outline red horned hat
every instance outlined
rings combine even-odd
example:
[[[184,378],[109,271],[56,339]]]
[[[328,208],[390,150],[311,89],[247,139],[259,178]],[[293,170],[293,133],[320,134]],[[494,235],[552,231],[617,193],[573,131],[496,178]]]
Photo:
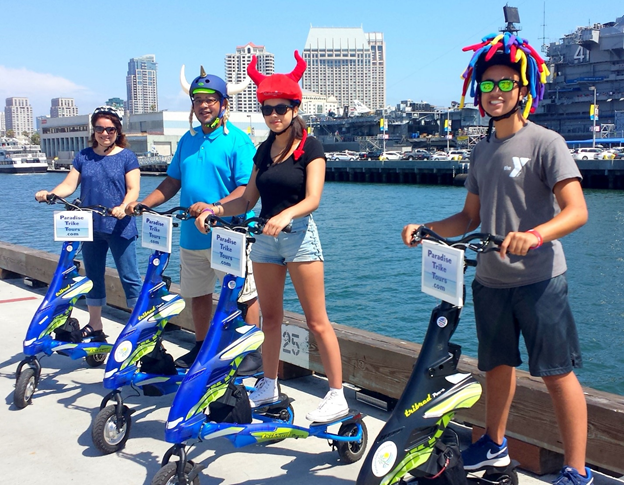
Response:
[[[249,76],[257,86],[257,96],[258,100],[261,104],[268,99],[287,99],[301,103],[302,99],[302,90],[298,83],[306,69],[307,64],[296,50],[294,56],[298,63],[291,73],[287,74],[275,74],[268,76],[261,73],[257,70],[257,58],[254,54],[250,63],[247,68],[247,72]]]

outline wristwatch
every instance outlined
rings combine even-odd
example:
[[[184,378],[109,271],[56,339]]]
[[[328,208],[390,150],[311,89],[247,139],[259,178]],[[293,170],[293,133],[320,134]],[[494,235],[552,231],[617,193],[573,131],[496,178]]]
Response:
[[[215,208],[220,207],[221,207],[221,213],[223,213],[224,212],[222,204],[218,201],[212,204]]]

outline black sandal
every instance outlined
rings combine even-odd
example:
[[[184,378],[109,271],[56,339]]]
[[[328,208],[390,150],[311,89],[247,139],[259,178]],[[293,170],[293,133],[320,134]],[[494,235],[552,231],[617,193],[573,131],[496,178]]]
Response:
[[[89,324],[85,325],[80,331],[80,334],[82,339],[90,338],[94,339],[103,338],[107,337],[104,335],[103,330],[94,330],[92,326]]]

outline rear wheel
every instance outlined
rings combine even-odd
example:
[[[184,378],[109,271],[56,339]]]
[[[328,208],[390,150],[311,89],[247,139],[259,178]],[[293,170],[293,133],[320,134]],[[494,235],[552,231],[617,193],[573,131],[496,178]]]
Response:
[[[338,434],[342,437],[358,436],[357,435],[361,427],[362,433],[362,438],[358,441],[344,441],[336,442],[337,451],[342,461],[348,464],[358,462],[365,453],[367,444],[367,428],[363,421],[359,421],[356,423],[349,423],[341,425]]]
[[[108,354],[103,353],[105,354],[97,354],[87,355],[85,358],[86,363],[91,367],[98,367],[104,364],[106,360]]]
[[[35,369],[26,366],[21,372],[17,381],[14,393],[14,403],[18,409],[23,409],[32,402],[32,397],[36,388],[36,382]]]
[[[152,480],[151,485],[176,485],[180,484],[177,474],[177,463],[172,462],[162,467]],[[184,468],[184,473],[187,484],[188,482],[188,474],[192,471],[193,465],[187,462]],[[195,477],[192,482],[192,485],[199,485],[200,483],[199,477]]]
[[[118,419],[115,405],[111,405],[106,407],[99,412],[94,421],[92,428],[92,440],[96,447],[104,454],[109,454],[118,451],[123,448],[129,436],[132,422],[130,412],[127,407],[123,407],[121,422]]]

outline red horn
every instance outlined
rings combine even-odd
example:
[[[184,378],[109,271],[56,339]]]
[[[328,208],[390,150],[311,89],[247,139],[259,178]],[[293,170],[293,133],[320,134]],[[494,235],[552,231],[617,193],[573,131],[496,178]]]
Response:
[[[252,59],[247,68],[247,72],[249,76],[253,81],[256,85],[256,86],[260,84],[267,76],[261,73],[257,69],[257,57],[254,55]]]
[[[297,65],[291,73],[286,75],[295,81],[298,82],[301,78],[306,69],[307,65],[305,61],[299,54],[297,50],[293,53],[297,61]]]

